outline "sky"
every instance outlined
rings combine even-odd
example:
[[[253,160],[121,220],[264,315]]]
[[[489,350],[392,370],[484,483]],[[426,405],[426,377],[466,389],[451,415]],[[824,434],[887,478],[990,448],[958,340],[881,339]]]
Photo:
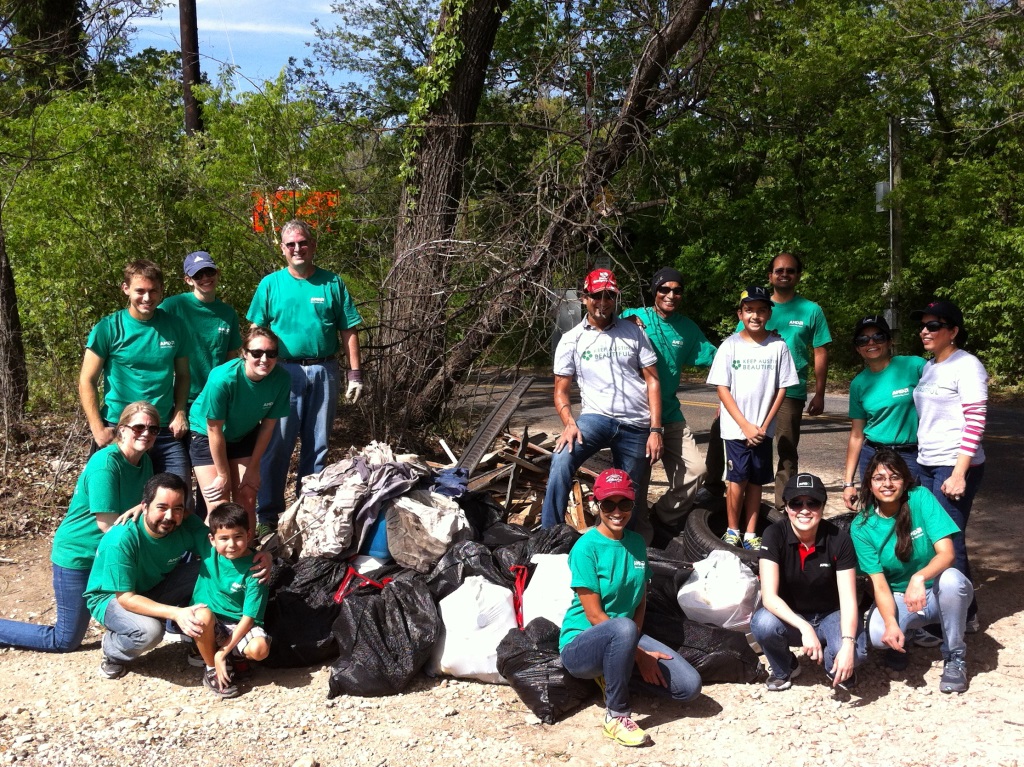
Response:
[[[236,64],[241,74],[234,84],[241,90],[253,89],[246,79],[257,82],[276,78],[291,56],[300,60],[311,53],[306,43],[314,41],[312,22],[316,17],[328,24],[331,13],[329,0],[197,0],[197,10],[201,67],[206,76],[216,82],[222,63]],[[151,47],[169,50],[180,50],[180,31],[177,2],[172,2],[164,10],[162,16],[134,21],[138,31],[133,42],[134,51]]]

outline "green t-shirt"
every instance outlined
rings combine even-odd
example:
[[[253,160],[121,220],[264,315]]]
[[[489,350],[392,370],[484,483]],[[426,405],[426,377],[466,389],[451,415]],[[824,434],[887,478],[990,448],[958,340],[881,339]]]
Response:
[[[281,357],[285,359],[331,357],[339,350],[338,332],[356,327],[362,323],[362,319],[341,278],[332,272],[317,268],[308,279],[296,278],[285,268],[264,277],[258,286],[246,316],[254,324],[271,329],[279,337]]]
[[[236,623],[244,616],[252,618],[256,625],[262,626],[269,594],[269,585],[259,583],[251,569],[253,565],[253,557],[251,553],[234,560],[219,555],[207,538],[205,542],[206,551],[200,553],[200,569],[191,604],[205,604],[221,621]]]
[[[70,569],[87,570],[92,567],[98,545],[103,534],[96,523],[95,515],[106,513],[120,514],[137,505],[141,501],[145,484],[153,473],[151,458],[143,454],[139,466],[132,465],[118,448],[115,443],[98,451],[90,457],[78,480],[66,515],[55,533],[50,561],[59,566]]]
[[[135,401],[144,400],[156,406],[163,425],[169,423],[174,405],[175,360],[188,357],[190,353],[190,336],[188,330],[179,319],[157,307],[152,319],[145,321],[135,320],[126,308],[103,318],[94,326],[85,345],[103,360],[104,398],[102,417],[109,423],[116,422],[125,406]]]
[[[794,295],[793,299],[785,303],[776,302],[772,310],[772,316],[766,324],[768,330],[775,331],[785,340],[798,374],[799,381],[797,385],[787,387],[786,397],[803,401],[807,399],[808,371],[812,358],[808,348],[819,348],[831,342],[832,338],[823,313],[819,305],[799,295]],[[738,323],[737,330],[743,329],[743,323]]]
[[[208,527],[194,515],[186,515],[180,526],[163,538],[155,538],[146,530],[144,514],[129,524],[112,527],[100,540],[85,593],[86,604],[92,617],[102,624],[108,604],[118,593],[129,592],[143,594],[158,585],[179,564],[184,551],[200,553],[203,542],[207,541]]]
[[[894,356],[884,370],[877,373],[865,368],[851,382],[849,396],[849,418],[866,421],[864,432],[867,439],[880,444],[891,445],[916,444],[918,419],[913,396],[914,389],[919,381],[926,362],[925,358],[909,356]]]
[[[627,529],[621,541],[607,538],[595,527],[590,529],[575,544],[569,554],[572,589],[587,588],[599,595],[603,609],[608,616],[632,618],[643,599],[650,574],[643,537]],[[558,649],[563,649],[576,635],[592,626],[585,613],[578,595],[574,594],[573,600],[563,619]]]
[[[910,490],[908,503],[911,515],[911,529],[912,549],[910,559],[906,564],[897,558],[895,551],[897,541],[895,517],[887,518],[876,513],[874,506],[870,506],[866,514],[858,514],[851,526],[850,533],[854,543],[860,572],[868,575],[883,573],[893,593],[904,593],[912,576],[930,562],[934,555],[934,542],[956,534],[960,530],[931,492],[923,487],[915,487]],[[925,587],[930,587],[933,581],[927,581]]]
[[[229,442],[236,442],[257,427],[264,418],[281,418],[289,415],[291,378],[286,370],[276,366],[262,381],[252,381],[245,375],[245,360],[239,357],[213,369],[203,391],[190,410],[190,431],[208,436],[208,420],[224,420],[224,438]]]
[[[188,403],[192,404],[200,394],[213,368],[227,361],[230,353],[240,348],[242,341],[239,329],[239,318],[234,308],[219,299],[207,303],[200,300],[191,292],[165,298],[159,307],[179,318],[191,333],[191,353],[189,357],[190,373],[190,389]]]
[[[622,318],[637,317],[645,324],[645,331],[658,356],[656,367],[660,382],[663,424],[685,422],[676,393],[683,368],[692,366],[709,367],[713,361],[716,349],[707,339],[695,323],[687,317],[674,313],[665,319],[652,307],[637,309],[627,309],[622,314]]]

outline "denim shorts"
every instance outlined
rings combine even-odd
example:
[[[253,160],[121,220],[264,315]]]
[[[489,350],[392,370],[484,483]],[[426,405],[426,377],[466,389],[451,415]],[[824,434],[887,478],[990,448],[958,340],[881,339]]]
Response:
[[[773,484],[775,479],[775,470],[773,458],[772,443],[771,439],[766,439],[758,445],[753,447],[748,446],[746,440],[724,440],[727,464],[726,480],[732,482],[742,482],[746,481],[761,486]]]

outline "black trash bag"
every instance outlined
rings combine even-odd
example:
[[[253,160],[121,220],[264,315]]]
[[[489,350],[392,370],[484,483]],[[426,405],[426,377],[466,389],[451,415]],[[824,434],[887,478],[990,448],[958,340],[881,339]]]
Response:
[[[480,541],[488,529],[498,523],[503,523],[506,517],[506,510],[496,502],[492,494],[484,491],[465,493],[455,499],[466,515],[467,519],[473,530],[473,540]]]
[[[575,678],[564,669],[558,650],[560,628],[545,618],[536,618],[527,625],[525,630],[511,629],[499,644],[497,650],[497,668],[526,705],[543,722],[551,725],[598,693],[599,689],[593,681]]]
[[[481,542],[489,548],[493,549],[511,544],[528,539],[531,536],[529,532],[524,526],[499,522],[487,528],[482,537]]]
[[[648,587],[648,601],[656,594],[662,596],[670,602],[677,605],[676,600],[679,589],[686,582],[693,571],[693,564],[669,557],[666,552],[648,547],[647,552],[652,580]]]
[[[333,659],[337,654],[337,647],[331,630],[340,608],[333,602],[333,596],[350,566],[346,559],[327,557],[308,557],[274,572],[271,579],[287,585],[272,592],[265,618],[265,629],[272,638],[266,664],[272,667],[299,667],[316,665]]]
[[[667,598],[662,590],[649,590],[643,630],[646,635],[674,649],[697,670],[703,683],[751,683],[757,681],[761,670],[758,658],[742,633],[698,623],[687,619],[674,598]]]
[[[531,560],[534,554],[567,554],[581,535],[571,526],[562,524],[535,532],[527,539],[494,549],[493,553],[500,572],[509,573],[510,577],[505,584],[514,583],[514,576],[511,576],[510,568],[514,565],[522,565],[531,567]]]
[[[457,589],[469,576],[478,575],[495,584],[503,586],[507,586],[507,578],[499,571],[490,550],[482,544],[474,541],[459,541],[452,545],[429,574],[424,579],[435,600],[439,601]]]
[[[402,691],[426,663],[440,634],[442,622],[430,592],[419,577],[401,577],[386,584],[382,590],[364,587],[344,598],[333,631],[338,645],[339,657],[332,667],[329,683],[329,699],[344,694],[371,697],[397,694]]]

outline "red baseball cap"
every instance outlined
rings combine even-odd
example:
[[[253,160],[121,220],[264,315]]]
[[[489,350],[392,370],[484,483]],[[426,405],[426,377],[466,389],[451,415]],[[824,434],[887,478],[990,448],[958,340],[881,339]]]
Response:
[[[596,269],[589,273],[586,278],[584,284],[584,290],[589,294],[608,290],[619,294],[616,277],[609,269]]]
[[[597,477],[593,487],[593,494],[596,500],[600,501],[612,496],[619,496],[635,501],[635,492],[633,484],[628,474],[620,469],[611,468],[604,471]]]

